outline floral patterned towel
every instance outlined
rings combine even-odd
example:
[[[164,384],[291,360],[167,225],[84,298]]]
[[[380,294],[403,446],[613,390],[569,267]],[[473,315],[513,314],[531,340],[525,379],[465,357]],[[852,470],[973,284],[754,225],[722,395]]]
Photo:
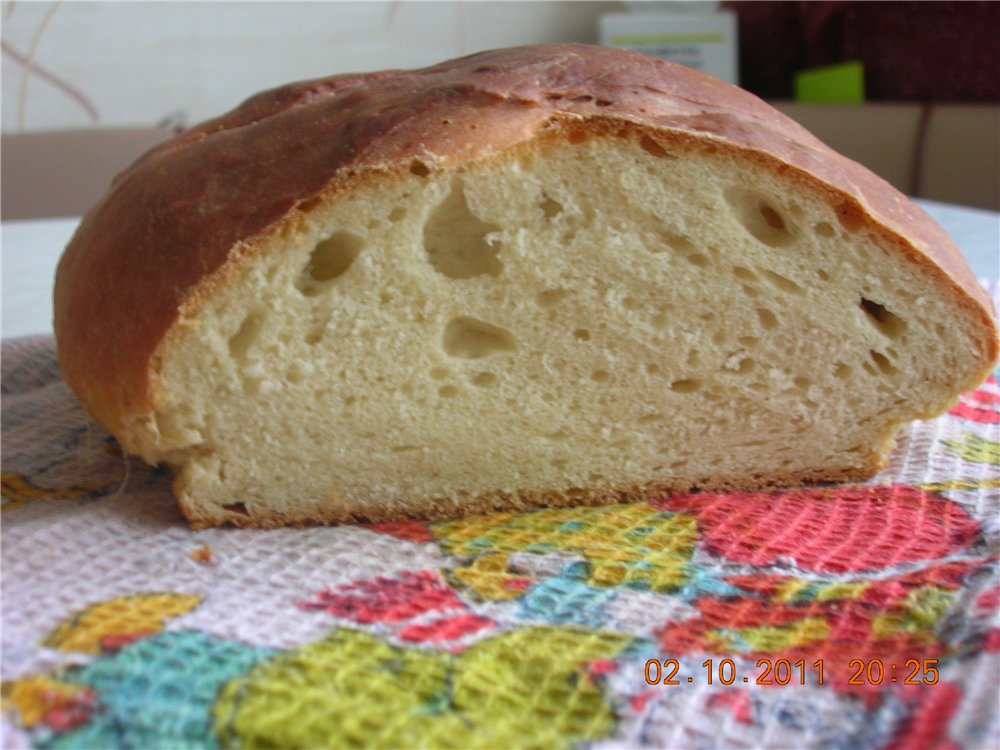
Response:
[[[1000,663],[1000,392],[994,377],[939,419],[914,425],[902,436],[888,469],[866,485],[724,495],[695,494],[636,504],[479,516],[441,523],[413,522],[298,530],[189,529],[174,506],[168,474],[123,458],[115,442],[86,418],[59,377],[50,338],[3,341],[3,470],[2,595],[3,747],[99,748],[538,747],[997,748]]]

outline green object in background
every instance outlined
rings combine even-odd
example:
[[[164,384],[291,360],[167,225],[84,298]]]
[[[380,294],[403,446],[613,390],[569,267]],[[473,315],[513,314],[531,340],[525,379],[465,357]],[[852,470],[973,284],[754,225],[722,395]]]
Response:
[[[794,82],[795,101],[805,103],[863,103],[865,99],[864,92],[864,70],[861,62],[848,62],[836,65],[802,71],[796,74]]]

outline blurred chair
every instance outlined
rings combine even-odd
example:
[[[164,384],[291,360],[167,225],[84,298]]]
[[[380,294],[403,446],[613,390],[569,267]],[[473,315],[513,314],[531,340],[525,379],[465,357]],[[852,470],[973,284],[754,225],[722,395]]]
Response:
[[[965,205],[1000,210],[1000,107],[988,105],[937,105],[930,109],[922,155],[922,165],[915,190],[920,197]]]
[[[812,104],[779,101],[772,104],[805,127],[834,149],[871,169],[907,195],[950,203],[1000,211],[1000,106],[973,104],[943,105],[924,105],[904,103],[867,103],[862,105]]]
[[[0,217],[3,221],[74,216],[80,216],[95,203],[108,188],[114,175],[128,166],[141,154],[175,134],[171,128],[95,128],[47,132],[3,133],[0,142],[0,158],[2,162],[0,173]]]

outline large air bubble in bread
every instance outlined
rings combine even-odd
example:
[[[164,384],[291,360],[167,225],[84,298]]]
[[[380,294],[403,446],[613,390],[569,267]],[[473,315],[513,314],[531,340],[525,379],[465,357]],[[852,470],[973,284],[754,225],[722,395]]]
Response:
[[[486,54],[489,65],[464,62],[412,77],[367,79],[364,87],[306,88],[261,101],[160,154],[121,185],[103,209],[141,243],[157,236],[154,211],[128,213],[117,207],[137,179],[135,202],[176,188],[156,181],[164,164],[238,164],[228,208],[206,203],[181,218],[160,254],[95,261],[117,230],[93,213],[64,260],[57,297],[57,328],[64,371],[84,403],[135,453],[174,466],[180,504],[193,523],[261,526],[452,515],[496,509],[620,501],[697,488],[744,488],[866,478],[880,466],[901,424],[940,412],[986,373],[997,349],[991,314],[946,253],[927,249],[944,238],[920,224],[910,240],[889,208],[882,210],[857,170],[756,101],[697,74],[629,53],[561,46]],[[133,299],[140,288],[148,306],[135,309],[88,293],[85,253],[95,268],[109,268]],[[308,143],[342,171],[326,172],[288,146],[286,169],[272,159],[286,141]],[[270,189],[255,188],[256,162],[237,158],[256,147],[271,160]],[[94,352],[138,352],[111,378]],[[314,124],[325,117],[338,142],[328,146]],[[268,105],[287,123],[270,125]]]

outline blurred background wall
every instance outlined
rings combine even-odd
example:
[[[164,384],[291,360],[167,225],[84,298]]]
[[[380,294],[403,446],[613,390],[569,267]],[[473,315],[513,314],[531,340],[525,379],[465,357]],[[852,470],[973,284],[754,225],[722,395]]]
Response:
[[[908,194],[1000,209],[1000,2],[525,2],[32,2],[8,0],[2,3],[3,217],[80,213],[115,173],[146,148],[175,130],[224,112],[255,92],[290,81],[341,72],[428,65],[452,57],[500,46],[565,41],[596,42],[602,14],[722,10],[737,14],[741,84],[773,101],[839,150],[869,166]],[[793,81],[799,70],[847,61],[862,63],[866,102],[844,106],[792,103]]]
[[[598,16],[623,6],[613,2],[71,2],[8,2],[4,3],[3,128],[34,130],[96,125],[155,125],[179,120],[192,123],[226,111],[254,92],[290,81],[342,72],[423,66],[479,50],[510,45],[565,41],[595,42]],[[25,76],[28,69],[21,61],[30,56],[36,74]]]

